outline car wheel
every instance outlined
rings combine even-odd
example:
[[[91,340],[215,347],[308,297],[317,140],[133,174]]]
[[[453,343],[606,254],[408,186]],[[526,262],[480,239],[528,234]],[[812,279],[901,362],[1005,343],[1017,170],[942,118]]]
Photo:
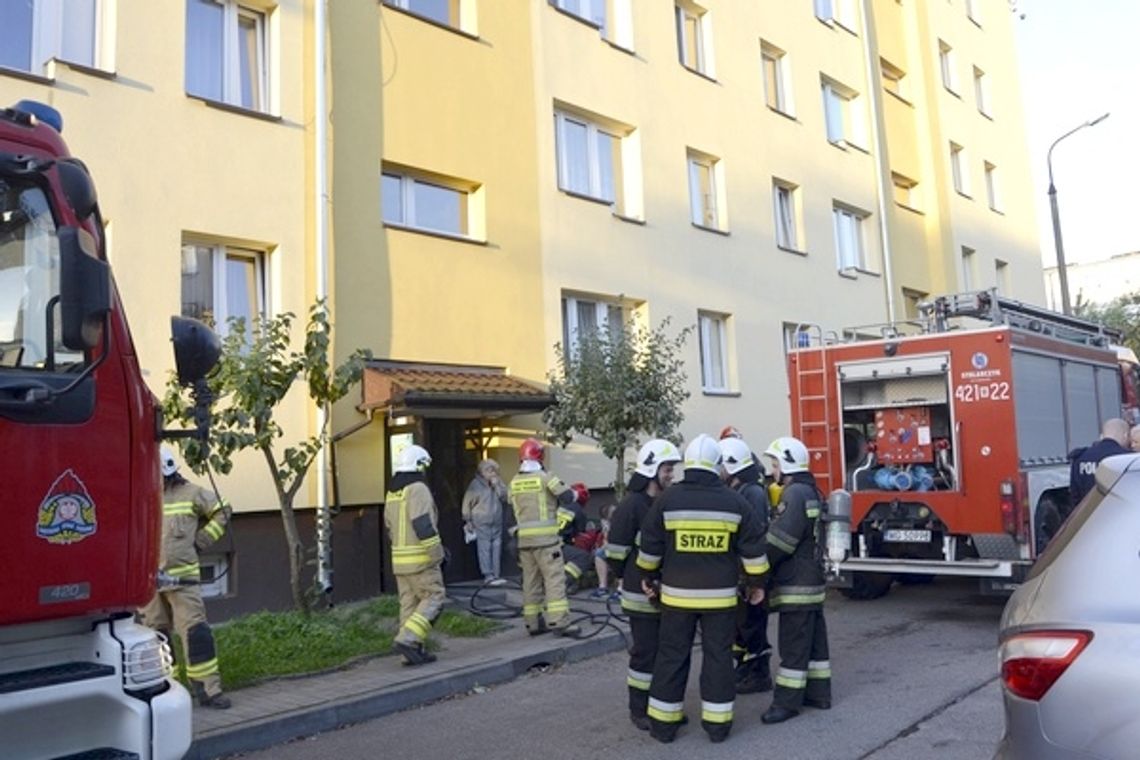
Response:
[[[854,573],[853,578],[853,585],[849,588],[840,589],[841,593],[848,598],[854,600],[868,600],[880,598],[888,593],[894,580],[894,575],[887,573]]]

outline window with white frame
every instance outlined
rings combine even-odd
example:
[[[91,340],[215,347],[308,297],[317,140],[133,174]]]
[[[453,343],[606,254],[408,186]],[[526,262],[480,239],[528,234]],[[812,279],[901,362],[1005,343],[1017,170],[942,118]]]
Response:
[[[857,0],[814,0],[814,8],[816,17],[828,24],[835,23],[853,32],[857,32]]]
[[[899,205],[914,210],[919,208],[918,202],[917,181],[916,181],[897,172],[892,172],[892,180],[894,200]]]
[[[442,25],[466,31],[464,21],[463,5],[471,0],[383,0],[384,4],[392,6]]]
[[[387,224],[462,237],[470,237],[472,232],[469,200],[473,184],[457,179],[419,173],[393,166],[386,166],[382,173],[381,197],[382,205],[382,220]]]
[[[553,4],[558,8],[598,28],[604,37],[607,32],[607,5],[606,0],[552,0]]]
[[[838,145],[849,144],[860,148],[866,144],[866,126],[861,99],[858,93],[848,87],[824,76],[821,80],[826,132],[828,141]]]
[[[938,42],[941,79],[945,89],[952,93],[957,94],[958,90],[958,84],[956,68],[956,58],[953,50],[950,45],[940,39]]]
[[[622,193],[622,145],[624,130],[611,125],[601,123],[589,117],[565,111],[556,111],[554,115],[558,169],[558,185],[561,190],[617,205]]]
[[[995,211],[1000,211],[1001,207],[1000,188],[999,179],[996,165],[985,160],[984,165],[984,172],[988,202],[989,208]]]
[[[973,290],[976,286],[977,281],[976,260],[976,253],[974,249],[964,246],[961,250],[961,290],[966,291]]]
[[[262,251],[241,247],[207,243],[187,242],[181,248],[181,312],[183,316],[212,320],[219,332],[226,333],[230,319],[244,318],[248,330],[253,318],[266,315],[266,254]]]
[[[787,55],[784,51],[766,42],[761,41],[761,56],[763,72],[765,101],[768,107],[783,114],[791,115],[793,111],[790,82],[790,75]]]
[[[711,28],[710,17],[705,9],[688,0],[678,0],[675,7],[679,60],[685,67],[709,77],[714,76],[712,61]]]
[[[954,189],[959,193],[968,197],[970,192],[967,160],[964,147],[952,142],[950,144],[950,160]]]
[[[708,154],[689,149],[687,155],[691,216],[692,223],[698,226],[722,231],[725,227],[721,201],[723,196],[722,172],[719,159]]]
[[[581,336],[592,333],[604,332],[611,341],[620,338],[624,331],[626,315],[625,310],[618,299],[601,296],[564,293],[561,300],[562,322],[562,341],[563,349],[569,357],[575,350]]]
[[[232,563],[232,556],[228,554],[204,554],[199,556],[199,565],[200,577],[199,588],[203,598],[221,598],[230,595],[230,570]]]
[[[185,74],[186,91],[190,95],[254,111],[270,112],[269,81],[269,14],[258,6],[242,4],[233,0],[187,0]]]
[[[995,284],[1000,295],[1011,295],[1011,276],[1009,263],[995,258]]]
[[[880,58],[880,67],[883,85],[886,91],[904,100],[909,100],[908,85],[905,72],[885,59]]]
[[[990,103],[990,91],[989,78],[985,72],[974,65],[973,70],[975,97],[978,111],[987,117],[991,116]]]
[[[837,254],[837,268],[843,272],[867,269],[864,221],[869,217],[868,213],[843,204],[835,203],[833,207],[833,222]]]
[[[794,251],[802,250],[799,236],[798,188],[795,184],[773,178],[773,208],[777,247]]]
[[[709,392],[724,392],[729,390],[728,365],[727,327],[728,315],[717,313],[700,311],[698,325],[702,390]]]
[[[105,0],[6,0],[0,4],[0,67],[42,75],[49,61],[55,59],[88,67],[108,70],[112,69],[108,30],[113,28],[111,10]]]

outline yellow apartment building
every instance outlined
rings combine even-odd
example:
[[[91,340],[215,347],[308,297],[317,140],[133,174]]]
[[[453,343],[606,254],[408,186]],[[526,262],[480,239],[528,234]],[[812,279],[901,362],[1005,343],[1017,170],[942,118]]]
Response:
[[[90,165],[101,194],[117,280],[153,390],[159,392],[171,367],[167,314],[304,313],[319,292],[330,295],[338,357],[364,347],[375,353],[359,393],[335,407],[329,424],[336,440],[298,505],[333,504],[337,597],[375,591],[384,571],[379,514],[393,453],[410,440],[427,446],[436,460],[431,476],[453,558],[448,577],[470,577],[475,559],[460,541],[459,499],[481,456],[493,456],[513,475],[520,438],[539,431],[556,341],[571,345],[583,330],[614,329],[628,321],[695,328],[686,349],[685,437],[735,424],[756,449],[787,430],[786,335],[800,322],[830,330],[907,318],[926,294],[994,286],[1028,302],[1044,300],[1009,11],[1003,0],[337,0],[38,0],[0,21],[0,103],[32,97],[60,109],[71,148]],[[220,485],[239,511],[214,613],[288,603],[273,492],[260,459],[244,456]],[[613,468],[581,439],[549,456],[552,470],[599,490],[609,487]],[[320,418],[298,393],[283,412],[290,435],[315,431]]]

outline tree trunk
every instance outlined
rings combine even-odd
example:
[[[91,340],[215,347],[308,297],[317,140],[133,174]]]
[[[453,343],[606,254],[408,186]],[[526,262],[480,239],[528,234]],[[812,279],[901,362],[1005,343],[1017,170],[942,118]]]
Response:
[[[290,585],[294,605],[297,610],[305,613],[309,613],[308,604],[301,585],[301,572],[303,567],[304,553],[304,547],[299,535],[292,498],[282,500],[280,506],[289,557]]]
[[[624,496],[626,485],[624,477],[625,465],[625,453],[624,449],[618,456],[616,460],[616,475],[614,483],[614,490],[617,501],[620,501]]]

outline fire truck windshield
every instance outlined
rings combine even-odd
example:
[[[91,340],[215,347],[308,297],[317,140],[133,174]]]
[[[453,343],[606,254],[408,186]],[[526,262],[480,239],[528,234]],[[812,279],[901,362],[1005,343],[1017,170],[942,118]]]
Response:
[[[14,368],[33,370],[45,368],[49,355],[49,341],[53,344],[56,369],[63,369],[83,362],[83,354],[66,348],[62,345],[58,304],[60,261],[56,227],[47,197],[41,187],[5,177],[0,179],[0,371]],[[49,324],[53,333],[49,338]]]

